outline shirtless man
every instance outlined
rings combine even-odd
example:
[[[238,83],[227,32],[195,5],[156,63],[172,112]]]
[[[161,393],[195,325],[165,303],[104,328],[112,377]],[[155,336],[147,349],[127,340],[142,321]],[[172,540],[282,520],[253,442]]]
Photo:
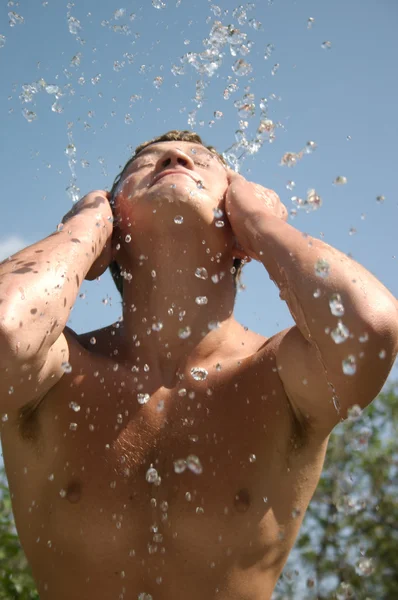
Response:
[[[380,392],[395,359],[398,343],[397,303],[387,289],[365,269],[322,241],[306,236],[286,222],[286,210],[274,192],[253,184],[228,169],[214,150],[208,150],[194,134],[178,132],[143,146],[125,168],[112,194],[96,190],[79,201],[65,218],[63,228],[0,264],[0,404],[3,450],[18,532],[42,600],[269,600],[295,540],[308,505],[318,483],[330,433],[355,403],[364,409]],[[268,339],[244,328],[234,319],[235,285],[232,263],[247,256],[262,263],[288,305],[296,324]],[[83,280],[97,278],[114,259],[123,275],[123,321],[80,336],[65,326]]]

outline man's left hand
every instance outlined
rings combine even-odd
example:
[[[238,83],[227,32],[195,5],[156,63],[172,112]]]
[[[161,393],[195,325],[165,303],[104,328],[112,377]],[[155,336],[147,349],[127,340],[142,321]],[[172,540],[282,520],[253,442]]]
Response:
[[[236,238],[237,247],[241,249],[249,257],[255,260],[261,261],[252,248],[250,236],[245,225],[247,221],[269,215],[287,221],[288,215],[288,211],[276,193],[272,190],[246,180],[243,176],[229,169],[227,175],[229,184],[226,192],[225,201],[225,210]]]

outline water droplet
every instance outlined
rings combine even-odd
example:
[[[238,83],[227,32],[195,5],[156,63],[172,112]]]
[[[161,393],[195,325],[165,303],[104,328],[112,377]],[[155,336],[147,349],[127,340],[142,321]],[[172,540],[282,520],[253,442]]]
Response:
[[[62,362],[61,367],[65,373],[71,373],[72,369],[72,367],[69,362]]]
[[[223,220],[219,220],[215,222],[215,225],[217,228],[221,228],[225,226],[225,222]]]
[[[67,497],[66,496],[66,490],[62,489],[61,489],[59,493],[59,495],[63,498]]]
[[[183,217],[184,216],[178,215],[174,217],[174,222],[177,224],[182,224],[184,220]],[[174,185],[175,187],[175,184]]]
[[[181,388],[178,392],[178,395],[181,397],[185,397],[187,393],[187,390],[185,388]]]
[[[195,300],[196,304],[201,305],[206,305],[208,302],[208,298],[205,296],[199,296],[195,298]]]
[[[52,113],[53,112],[58,114],[62,114],[64,110],[64,109],[56,100],[51,106]]]
[[[155,88],[159,89],[162,85],[164,80],[163,77],[159,76],[158,76],[154,78],[153,84]]]
[[[178,459],[174,461],[174,469],[175,473],[179,474],[183,473],[186,469],[187,467],[187,463],[185,459]]]
[[[69,30],[72,35],[76,35],[78,34],[80,29],[81,29],[81,24],[79,20],[72,16],[68,18],[68,24]]]
[[[326,41],[324,42],[323,42],[321,46],[323,50],[324,49],[330,49],[332,47],[332,43],[330,41]]]
[[[362,557],[357,563],[355,569],[356,573],[361,576],[368,576],[374,573],[375,569],[372,558]]]
[[[211,330],[215,330],[221,327],[221,323],[217,321],[210,321],[208,324],[208,329]]]
[[[330,266],[328,262],[324,259],[319,259],[315,264],[315,274],[319,277],[323,278],[324,279],[328,277],[330,273]]]
[[[297,508],[294,508],[292,512],[292,518],[296,518],[300,516],[301,514],[301,510]]]
[[[193,367],[190,372],[193,378],[197,381],[202,381],[206,379],[208,375],[208,371],[206,369],[199,367]]]
[[[380,195],[376,197],[377,202],[382,203],[384,202],[385,198],[385,196],[381,195]]]
[[[280,64],[278,63],[276,63],[271,71],[271,75],[274,76],[277,72],[279,70]]]
[[[79,426],[75,423],[70,423],[69,428],[72,431],[76,431],[78,427]]]
[[[24,22],[24,18],[20,15],[13,11],[10,11],[8,14],[9,20],[10,18],[9,23],[10,27],[13,27],[18,24],[23,24]]]
[[[22,110],[22,113],[25,118],[28,122],[31,122],[37,119],[38,118],[36,113],[25,108],[25,109]]]
[[[137,396],[138,403],[144,405],[142,404],[146,404],[150,399],[150,395],[147,393],[138,393]]]
[[[154,8],[158,9],[162,9],[166,8],[166,4],[161,0],[152,0],[152,4]]]
[[[331,297],[329,301],[329,304],[331,312],[334,316],[340,317],[344,315],[344,308],[340,294],[336,293],[331,296]]]
[[[379,358],[381,359],[385,359],[386,357],[386,351],[387,350],[383,349],[379,352]]]
[[[126,243],[130,243],[132,238],[131,237],[130,233],[129,235],[128,233],[125,237],[125,241]]]
[[[314,298],[319,298],[321,295],[321,291],[318,287],[314,292],[313,294]]]
[[[344,374],[349,375],[354,375],[356,371],[356,359],[354,355],[349,355],[347,358],[342,361],[342,367]]]
[[[336,185],[345,185],[347,182],[347,178],[344,176],[337,176],[334,181],[333,183]]]
[[[196,455],[189,455],[186,460],[186,464],[188,468],[189,469],[194,473],[198,475],[202,473],[203,472],[203,468],[199,459]]]
[[[208,273],[206,269],[207,268],[199,267],[198,267],[195,272],[195,276],[200,279],[204,280],[208,279]]]
[[[4,47],[6,42],[6,37],[4,35],[0,35],[0,48]]]
[[[199,189],[204,189],[204,186],[202,181],[200,180],[196,183],[196,187]]]
[[[158,482],[159,478],[159,475],[156,469],[152,467],[151,467],[147,470],[146,475],[146,481],[150,483],[154,483]]]
[[[12,395],[14,392],[14,387],[12,386],[10,386],[8,392],[9,395]]]
[[[143,592],[138,595],[138,600],[153,600],[153,599],[152,595]]]
[[[256,460],[256,455],[254,454],[250,454],[249,457],[249,461],[250,463],[254,463]]]
[[[8,421],[8,414],[6,413],[5,412],[2,416],[2,421],[3,423]]]
[[[307,28],[310,29],[311,29],[315,21],[315,19],[311,17],[309,19],[308,17],[307,24]]]
[[[243,59],[238,59],[234,64],[231,69],[239,76],[246,76],[248,75],[252,72],[253,68],[251,64],[247,62]]]
[[[178,337],[181,339],[187,339],[191,334],[191,328],[188,326],[185,327],[178,330]]]
[[[347,419],[350,421],[356,421],[360,419],[361,419],[363,411],[359,405],[353,405],[352,407],[348,409],[348,415]]]
[[[78,412],[79,412],[81,408],[80,405],[73,401],[72,400],[69,404],[69,406],[73,411]]]
[[[268,60],[272,54],[275,48],[273,44],[267,44],[265,51],[264,58],[266,60]]]
[[[339,321],[337,326],[330,334],[333,340],[336,344],[340,344],[345,342],[348,339],[349,335],[349,331],[347,327],[340,321]]]

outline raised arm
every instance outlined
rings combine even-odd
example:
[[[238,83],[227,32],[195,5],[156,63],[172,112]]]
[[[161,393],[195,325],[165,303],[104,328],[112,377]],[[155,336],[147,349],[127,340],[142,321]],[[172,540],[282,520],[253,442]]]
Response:
[[[230,187],[228,207],[232,226],[240,243],[251,257],[260,261],[280,290],[280,297],[286,301],[296,325],[280,334],[276,359],[280,377],[297,417],[327,435],[342,418],[346,418],[348,409],[355,404],[365,407],[376,397],[386,380],[396,357],[398,348],[398,312],[396,299],[374,276],[358,263],[322,241],[303,234],[285,221],[286,215],[276,194],[270,190],[260,189],[243,179],[235,177]]]
[[[112,214],[106,191],[94,191],[80,200],[64,218],[62,228],[48,237],[22,250],[0,264],[0,414],[16,411],[29,402],[41,399],[62,376],[69,359],[69,349],[64,330],[81,284],[85,278],[93,278],[106,268],[111,256]]]

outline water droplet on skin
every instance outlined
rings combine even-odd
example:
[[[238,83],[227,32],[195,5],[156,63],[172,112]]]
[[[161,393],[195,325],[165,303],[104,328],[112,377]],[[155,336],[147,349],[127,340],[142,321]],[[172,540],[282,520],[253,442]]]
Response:
[[[159,479],[159,475],[156,469],[152,467],[151,467],[147,470],[146,475],[146,481],[150,483],[156,483]]]
[[[208,298],[205,296],[199,296],[195,298],[195,300],[196,304],[201,305],[206,305],[208,302]]]
[[[193,378],[197,381],[202,381],[206,379],[208,375],[208,371],[206,369],[199,367],[193,367],[190,372]]]
[[[143,592],[139,594],[138,595],[138,600],[153,600],[153,599],[152,595]]]
[[[187,339],[191,334],[191,328],[188,326],[185,327],[178,330],[178,337],[181,339]]]
[[[184,220],[183,217],[184,216],[178,215],[175,217],[174,218],[174,223],[178,224],[182,224]],[[175,183],[174,186],[175,188]]]
[[[254,454],[250,454],[249,457],[249,461],[250,463],[254,463],[256,460],[256,455]]]
[[[213,330],[217,329],[221,327],[221,323],[217,321],[212,321],[208,323],[208,328],[209,330]]]
[[[381,359],[385,359],[386,357],[386,350],[382,349],[379,353],[379,358]]]
[[[182,397],[186,396],[187,392],[188,391],[184,388],[182,388],[178,391],[178,395],[181,397]]]
[[[59,495],[62,497],[60,498],[65,498],[66,496],[66,490],[62,489],[61,489],[59,493]]]
[[[333,340],[336,344],[340,344],[345,342],[348,339],[349,335],[349,331],[347,327],[340,321],[339,321],[337,326],[330,334]]]
[[[349,355],[347,358],[342,361],[342,367],[344,374],[349,375],[351,376],[355,374],[356,370],[356,359],[354,355]]]
[[[219,220],[215,222],[215,226],[218,228],[221,228],[225,226],[225,222],[221,220]]]
[[[316,289],[313,294],[314,298],[319,298],[321,295],[321,291],[320,289]]]
[[[178,459],[174,461],[174,469],[175,473],[179,474],[183,473],[186,469],[187,467],[187,463],[185,459]]]
[[[147,403],[150,399],[150,395],[147,393],[138,393],[137,396],[138,403],[142,405]]]
[[[163,323],[162,322],[159,322],[152,324],[152,330],[157,332],[161,331],[163,327]]]
[[[72,367],[69,362],[63,362],[61,365],[61,367],[65,373],[71,373],[72,369]]]
[[[8,392],[9,395],[12,395],[14,392],[14,387],[12,386],[10,386]]]
[[[131,237],[130,233],[129,235],[128,233],[125,237],[125,241],[126,243],[130,243],[132,238]]]
[[[194,473],[198,475],[202,473],[203,472],[203,468],[199,459],[196,455],[189,455],[186,460],[186,464],[188,468],[189,469]]]
[[[8,421],[8,414],[6,413],[2,415],[2,422],[4,423]]]
[[[217,219],[221,219],[223,217],[224,213],[222,209],[220,208],[214,208],[213,211],[214,217]]]
[[[340,317],[344,315],[344,308],[340,294],[337,293],[332,295],[329,301],[329,304],[331,312],[334,316]]]
[[[76,423],[70,423],[69,428],[72,431],[76,431],[78,426]]]
[[[96,343],[96,339],[95,337],[91,337],[90,342],[90,344],[95,345]]]
[[[323,278],[324,279],[328,277],[330,273],[330,266],[328,262],[324,259],[319,259],[315,264],[315,274],[319,277]]]
[[[207,268],[200,268],[198,267],[195,272],[195,276],[200,279],[204,280],[208,279],[208,273],[206,269]]]
[[[73,401],[69,403],[69,406],[73,411],[78,412],[79,412],[81,408],[80,405]]]

